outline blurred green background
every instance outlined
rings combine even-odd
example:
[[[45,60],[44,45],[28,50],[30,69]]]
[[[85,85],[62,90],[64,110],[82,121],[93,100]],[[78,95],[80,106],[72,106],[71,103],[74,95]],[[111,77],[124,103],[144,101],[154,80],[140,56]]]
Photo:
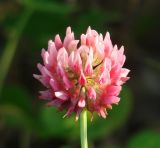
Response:
[[[112,41],[119,46],[125,45],[125,52],[127,59],[125,66],[131,70],[129,75],[131,78],[125,85],[121,95],[121,103],[117,106],[113,106],[113,110],[110,110],[108,118],[104,120],[95,116],[93,122],[88,121],[88,136],[90,148],[160,148],[160,52],[160,1],[152,0],[1,0],[0,3],[0,148],[80,148],[79,129],[79,123],[74,121],[74,115],[70,118],[61,119],[65,112],[58,113],[55,108],[49,108],[45,106],[45,102],[38,99],[38,91],[43,89],[40,83],[32,77],[32,73],[38,73],[36,66],[37,62],[41,62],[40,52],[42,48],[47,48],[47,44],[48,40],[53,38],[57,33],[64,37],[66,27],[71,26],[77,38],[81,33],[85,33],[88,26],[104,34],[107,30],[110,32]]]

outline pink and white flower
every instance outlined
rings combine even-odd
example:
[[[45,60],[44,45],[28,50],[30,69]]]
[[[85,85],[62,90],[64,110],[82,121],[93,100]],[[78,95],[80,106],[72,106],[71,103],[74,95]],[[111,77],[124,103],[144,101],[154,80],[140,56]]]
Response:
[[[58,34],[56,35],[54,41],[50,40],[48,43],[48,50],[42,49],[41,53],[43,60],[43,65],[39,64],[37,66],[41,74],[39,75],[34,75],[34,77],[40,81],[47,89],[44,91],[40,91],[40,98],[48,100],[48,105],[57,107],[60,110],[67,110],[66,116],[70,116],[74,111],[76,114],[76,119],[78,119],[79,115],[83,109],[86,109],[92,113],[97,112],[101,116],[105,118],[107,114],[107,110],[112,108],[112,104],[118,104],[120,100],[118,96],[122,88],[121,85],[127,81],[130,77],[127,77],[129,70],[123,67],[126,58],[124,54],[124,49],[123,45],[119,50],[117,46],[112,44],[108,31],[103,39],[103,34],[99,34],[94,30],[89,27],[86,34],[82,34],[80,40],[75,40],[74,34],[69,26],[66,31],[66,35],[63,42]]]

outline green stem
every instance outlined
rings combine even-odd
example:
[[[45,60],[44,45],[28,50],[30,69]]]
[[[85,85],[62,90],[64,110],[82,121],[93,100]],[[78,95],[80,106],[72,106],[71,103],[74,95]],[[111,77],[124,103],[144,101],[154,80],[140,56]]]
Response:
[[[1,72],[0,77],[0,94],[4,83],[5,78],[8,72],[10,66],[12,62],[12,60],[16,51],[20,38],[23,31],[32,13],[33,12],[29,9],[25,9],[27,10],[24,10],[24,12],[21,17],[18,21],[16,25],[11,31],[9,35],[8,42],[7,40],[6,46],[3,53],[1,58],[0,59]]]
[[[81,148],[88,148],[87,135],[87,110],[85,110],[81,112],[80,119],[80,128],[81,142]]]

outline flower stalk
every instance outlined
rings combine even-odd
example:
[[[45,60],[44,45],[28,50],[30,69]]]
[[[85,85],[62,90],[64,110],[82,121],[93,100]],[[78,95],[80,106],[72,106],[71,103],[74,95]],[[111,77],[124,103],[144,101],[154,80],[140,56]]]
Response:
[[[80,132],[81,144],[81,148],[88,148],[87,133],[87,110],[86,109],[82,111],[80,117]]]

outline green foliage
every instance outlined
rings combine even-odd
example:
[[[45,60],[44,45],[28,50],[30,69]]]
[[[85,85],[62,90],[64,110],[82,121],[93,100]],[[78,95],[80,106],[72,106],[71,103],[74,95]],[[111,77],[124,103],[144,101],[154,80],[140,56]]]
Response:
[[[3,86],[4,81],[8,71],[14,55],[16,50],[16,48],[19,42],[20,37],[32,13],[32,11],[27,9],[22,12],[24,13],[22,13],[20,18],[17,22],[15,26],[16,27],[13,27],[9,34],[7,43],[1,58],[0,59],[1,70],[0,81],[0,96],[1,94],[1,90]]]
[[[32,48],[34,50],[41,50],[42,48],[47,46],[47,43],[49,39],[54,39],[55,34],[61,34],[61,36],[63,36],[65,31],[65,29],[68,25],[69,27],[69,19],[67,15],[54,14],[46,12],[34,12],[34,13],[30,19],[30,20],[27,25],[25,31],[24,29],[24,34],[28,37],[31,42],[33,42],[33,45],[35,45],[29,48]]]
[[[5,86],[1,97],[0,104],[0,117],[6,124],[6,125],[14,127],[24,127],[31,128],[32,121],[31,116],[32,106],[31,99],[30,101],[31,96],[29,96],[25,89],[20,88],[22,87],[16,86],[7,86],[6,88]]]
[[[100,32],[105,32],[107,28],[103,26],[106,20],[111,23],[122,18],[122,15],[118,13],[114,12],[106,12],[98,10],[88,10],[88,12],[86,13],[82,13],[81,15],[71,16],[71,15],[67,13],[62,15],[63,14],[57,13],[59,14],[54,13],[50,13],[47,11],[34,11],[33,15],[31,17],[29,22],[24,31],[25,36],[27,36],[31,41],[33,43],[32,48],[34,50],[41,50],[41,49],[46,47],[49,39],[54,39],[55,34],[60,34],[60,35],[63,41],[63,39],[65,34],[65,30],[67,26],[71,26],[75,34],[75,38],[78,39],[77,36],[80,36],[81,33],[85,33],[88,27],[88,26],[92,26],[92,28],[96,29]],[[74,22],[73,20],[74,17]]]
[[[1,101],[0,99],[1,105],[3,104],[7,104],[17,106],[22,109],[26,111],[26,112],[30,112],[31,110],[31,97],[27,92],[26,90],[19,86],[13,85],[9,85],[11,86],[6,86],[3,91]]]
[[[74,117],[68,118],[70,119],[65,118],[65,119],[62,118],[64,114],[65,113],[57,112],[55,108],[51,107],[50,108],[46,107],[42,107],[41,112],[39,114],[39,124],[41,124],[41,129],[44,129],[39,131],[38,131],[41,136],[46,138],[49,137],[54,136],[64,138],[77,138],[78,135],[79,137],[79,130],[76,129],[80,127],[76,127],[79,126],[79,123],[75,121]]]
[[[68,5],[58,2],[46,0],[39,0],[38,2],[35,0],[19,0],[20,3],[26,7],[34,10],[39,11],[47,12],[57,14],[62,14],[64,15],[73,11],[74,9],[74,7],[70,5]]]
[[[118,20],[122,19],[122,15],[120,13],[107,11],[99,10],[93,9],[95,10],[90,9],[92,10],[88,10],[87,14],[86,12],[81,14],[81,15],[76,16],[75,21],[77,22],[75,23],[74,24],[78,34],[80,34],[86,30],[88,26],[90,26],[95,29],[101,29],[98,31],[102,32],[106,32],[106,26],[103,25],[106,23],[112,23]]]
[[[143,131],[137,134],[131,138],[128,144],[127,143],[127,148],[159,148],[160,146],[160,133],[157,132],[152,130],[147,130]]]
[[[18,107],[13,105],[9,105],[3,104],[5,105],[1,105],[0,108],[0,120],[4,122],[2,123],[5,123],[6,126],[11,127],[24,128],[28,127],[26,128],[30,128],[30,120],[27,114],[22,110]]]

